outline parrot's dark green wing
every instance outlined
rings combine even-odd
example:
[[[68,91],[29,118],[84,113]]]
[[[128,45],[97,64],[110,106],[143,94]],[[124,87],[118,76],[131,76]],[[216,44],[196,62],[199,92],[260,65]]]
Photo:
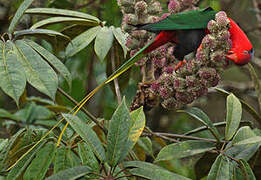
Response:
[[[194,29],[203,29],[207,28],[207,25],[209,21],[215,18],[216,10],[215,12],[212,8],[208,7],[208,8],[196,10],[187,11],[175,14],[170,15],[166,18],[158,22],[150,24],[146,24],[138,29],[142,29],[154,32],[165,30]]]

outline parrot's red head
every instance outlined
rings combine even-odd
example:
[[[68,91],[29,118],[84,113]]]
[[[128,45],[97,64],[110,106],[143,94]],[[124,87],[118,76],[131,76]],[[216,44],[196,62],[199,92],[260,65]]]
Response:
[[[254,55],[254,51],[251,43],[244,32],[241,29],[232,19],[228,18],[230,22],[230,27],[229,31],[230,33],[230,37],[232,41],[232,48],[229,50],[227,55],[226,56],[229,60],[233,61],[235,64],[240,65],[244,65],[246,64],[251,60]]]

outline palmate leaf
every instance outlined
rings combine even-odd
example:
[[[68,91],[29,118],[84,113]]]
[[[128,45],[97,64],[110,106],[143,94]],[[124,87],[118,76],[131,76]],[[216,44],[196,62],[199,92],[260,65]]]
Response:
[[[121,46],[123,50],[124,54],[125,59],[126,58],[127,52],[128,51],[126,45],[126,40],[127,36],[122,32],[121,28],[118,28],[112,27],[112,29],[114,36],[118,42]]]
[[[19,21],[27,8],[32,4],[33,0],[24,0],[22,4],[21,4],[16,12],[15,16],[14,16],[8,29],[9,34],[10,33],[13,33],[16,26]]]
[[[68,17],[50,17],[52,18],[48,18],[43,20],[36,23],[32,26],[31,27],[30,29],[36,29],[40,27],[42,27],[53,24],[60,23],[64,23],[77,24],[89,26],[97,26],[98,24],[99,23],[89,20],[80,18]]]
[[[106,27],[107,26],[101,28],[96,37],[95,42],[94,49],[97,55],[101,62],[102,61],[103,61],[106,56],[111,48],[113,44],[114,37],[113,34],[111,26],[110,28]]]
[[[22,64],[18,61],[17,60],[17,56],[15,52],[13,50],[10,41],[9,41],[5,43],[1,41],[0,42],[0,80],[1,78],[0,85],[1,89],[8,95],[15,100],[15,101],[18,106],[19,102],[19,99],[22,94],[24,91],[26,84],[26,79],[25,74],[23,70]]]
[[[28,45],[25,41],[21,40],[17,40],[13,45],[14,50],[17,55],[17,58],[23,66],[27,81],[34,87],[41,92],[47,95],[53,99],[55,98],[56,91],[58,86],[58,78],[55,72],[48,63],[44,61],[42,57]]]
[[[62,9],[50,8],[31,8],[26,10],[25,13],[30,14],[47,15],[51,15],[58,16],[56,15],[62,16],[73,17],[77,18],[81,18],[89,20],[96,21],[98,24],[100,21],[97,17],[84,13],[76,11]]]
[[[65,65],[55,56],[47,50],[41,46],[34,42],[30,40],[25,40],[25,42],[29,45],[43,57],[44,57],[46,61],[52,65],[55,69],[55,70],[61,74],[68,84],[71,89],[71,85],[72,81],[71,75],[69,71]]]
[[[101,29],[100,25],[95,27],[93,27],[82,33],[74,38],[71,42],[66,48],[66,56],[69,57],[73,56],[74,55],[86,47],[94,40],[98,33]]]

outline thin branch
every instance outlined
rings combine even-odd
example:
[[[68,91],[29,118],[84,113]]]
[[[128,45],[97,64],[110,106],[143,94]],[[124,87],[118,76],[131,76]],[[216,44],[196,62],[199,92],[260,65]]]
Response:
[[[115,92],[117,97],[118,103],[119,104],[120,104],[122,100],[121,97],[120,89],[118,81],[118,78],[115,78],[114,81]],[[111,51],[111,57],[112,71],[113,73],[116,69],[115,62],[115,50],[114,46],[112,46]]]
[[[256,12],[259,12],[260,11],[257,0],[252,0],[253,4],[253,7]],[[256,13],[255,12],[258,23],[258,26],[261,27],[261,17],[260,13]]]
[[[102,129],[105,134],[107,134],[107,131],[93,115],[83,107],[82,108],[83,112],[94,122],[95,122],[100,129]],[[65,92],[59,87],[58,86],[58,91],[63,95],[74,104],[76,105],[80,104],[78,102]]]

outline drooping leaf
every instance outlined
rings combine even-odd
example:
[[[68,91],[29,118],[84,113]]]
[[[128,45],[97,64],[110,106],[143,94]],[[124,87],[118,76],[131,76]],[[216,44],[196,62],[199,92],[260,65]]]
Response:
[[[124,53],[124,57],[126,58],[127,52],[128,50],[126,46],[126,35],[122,32],[121,28],[115,28],[113,27],[112,29],[114,36],[118,42],[121,46]]]
[[[51,30],[43,29],[26,29],[28,30],[24,30],[16,31],[14,33],[14,38],[16,39],[22,36],[33,36],[42,35],[46,35],[54,37],[59,36],[63,38],[64,40],[69,41],[70,41],[70,37],[67,36],[59,32]]]
[[[217,140],[220,141],[220,137],[221,137],[215,126],[213,124],[205,113],[201,110],[198,108],[194,107],[186,110],[182,110],[178,112],[184,112],[188,114],[196,119],[208,127],[209,127],[210,131]]]
[[[12,49],[10,42],[4,43],[0,40],[0,80],[1,78],[0,85],[1,89],[8,95],[15,100],[15,101],[18,106],[20,97],[24,91],[26,84],[26,79],[23,68],[21,64],[17,59],[17,55],[16,54]]]
[[[110,28],[106,27],[102,27],[98,33],[95,40],[95,44],[94,47],[96,54],[100,60],[101,61],[103,61],[106,56],[111,48],[113,43],[114,38],[111,26]]]
[[[107,146],[107,154],[106,152],[107,161],[112,167],[116,166],[119,161],[122,160],[122,155],[126,153],[124,148],[125,148],[124,144],[127,142],[131,125],[131,120],[129,112],[124,98],[122,102],[118,107],[114,113],[110,121],[107,138],[108,145]]]
[[[93,132],[92,128],[83,122],[76,116],[69,114],[62,114],[63,116],[72,127],[81,137],[88,145],[94,153],[99,159],[99,160],[103,162],[105,159],[105,151],[98,137],[94,131]]]
[[[89,26],[97,26],[97,22],[96,22],[89,20],[80,18],[68,17],[50,17],[52,18],[48,18],[40,21],[36,23],[32,26],[31,25],[30,29],[36,29],[41,27],[41,28],[46,26],[58,23],[66,23],[77,24]]]
[[[248,104],[248,103],[241,99],[239,99],[241,103],[243,108],[255,119],[260,123],[261,123],[261,117],[253,107]],[[223,89],[219,88],[215,88],[217,91],[225,95],[229,95],[231,93]]]
[[[81,18],[89,20],[96,21],[97,23],[97,25],[100,21],[97,17],[84,13],[77,11],[67,10],[63,9],[49,8],[31,8],[26,10],[25,13],[30,14],[50,15],[53,15],[58,16],[56,15],[72,17]]]
[[[259,104],[259,108],[261,111],[261,84],[257,74],[255,71],[254,67],[249,63],[248,64],[248,68],[253,82],[254,82],[256,94],[257,94]]]
[[[237,97],[232,94],[230,94],[227,98],[227,108],[226,123],[227,121],[225,132],[225,138],[226,140],[230,140],[236,132],[239,126],[241,120],[242,112],[242,107],[240,102]]]
[[[68,154],[70,150],[68,147],[62,146],[58,148],[57,149],[55,154],[54,167],[54,172],[55,174],[59,172],[72,167],[72,166],[70,162]]]
[[[231,165],[228,158],[222,155],[219,155],[212,166],[207,178],[207,180],[230,180],[230,175],[231,177],[230,170],[230,165]]]
[[[78,147],[79,155],[81,159],[82,165],[84,165],[85,167],[85,165],[90,167],[93,171],[99,173],[99,163],[96,158],[93,152],[92,153],[92,149],[85,143],[78,143]]]
[[[46,142],[46,140],[44,140],[38,144],[35,148],[18,162],[11,170],[8,174],[7,176],[7,180],[11,180],[18,179],[19,175],[20,177],[24,171],[32,160],[35,155],[43,146]]]
[[[250,166],[247,162],[247,161],[241,159],[239,160],[241,169],[242,170],[244,175],[247,180],[256,180],[255,176]]]
[[[58,86],[58,78],[56,74],[52,68],[48,63],[43,60],[43,58],[28,45],[22,40],[17,40],[13,46],[16,53],[18,55],[17,58],[21,63],[23,66],[27,81],[34,87],[41,92],[47,95],[53,99],[55,98],[56,91]]]
[[[141,108],[135,110],[130,113],[131,120],[131,124],[130,126],[128,138],[125,144],[125,146],[122,152],[122,154],[120,160],[121,161],[125,158],[129,151],[131,150],[138,140],[145,126],[145,115],[143,111],[143,107],[139,107]]]
[[[69,57],[73,56],[74,55],[89,45],[94,39],[100,30],[101,28],[100,26],[96,26],[91,28],[74,38],[71,42],[66,48],[66,56]]]
[[[52,65],[55,69],[57,71],[61,74],[68,84],[71,89],[71,85],[72,81],[71,75],[69,71],[65,65],[55,56],[47,50],[41,46],[34,42],[29,40],[26,40],[27,45],[28,44],[36,51],[42,56],[44,57],[46,61]]]
[[[177,158],[181,158],[188,157],[205,152],[211,150],[215,149],[215,144],[210,142],[200,141],[192,140],[188,140],[190,141],[178,142],[180,143],[175,143],[168,145],[161,149],[161,150],[156,158],[155,162],[160,161],[167,160],[171,160]]]
[[[19,21],[27,8],[31,5],[34,0],[24,0],[22,4],[20,5],[13,18],[8,29],[9,34],[10,33],[13,33],[16,26]]]
[[[48,180],[75,180],[91,172],[92,172],[90,168],[87,166],[77,166],[75,167],[61,171],[58,173],[51,176],[45,179]]]
[[[31,163],[28,168],[27,168],[23,177],[24,180],[40,180],[44,178],[47,171],[54,157],[55,153],[55,145],[52,143],[47,143],[38,153],[37,151],[36,156]]]
[[[174,179],[181,180],[190,180],[190,179],[185,177],[171,172],[163,168],[153,164],[145,162],[139,161],[128,161],[123,163],[124,167],[127,168],[131,168],[131,167],[135,168],[130,170],[131,174],[141,177],[146,178],[152,180],[172,180],[170,179],[176,180]]]
[[[153,152],[152,147],[152,143],[149,137],[140,137],[138,140],[137,144],[148,154],[152,156],[154,158],[155,158]]]

